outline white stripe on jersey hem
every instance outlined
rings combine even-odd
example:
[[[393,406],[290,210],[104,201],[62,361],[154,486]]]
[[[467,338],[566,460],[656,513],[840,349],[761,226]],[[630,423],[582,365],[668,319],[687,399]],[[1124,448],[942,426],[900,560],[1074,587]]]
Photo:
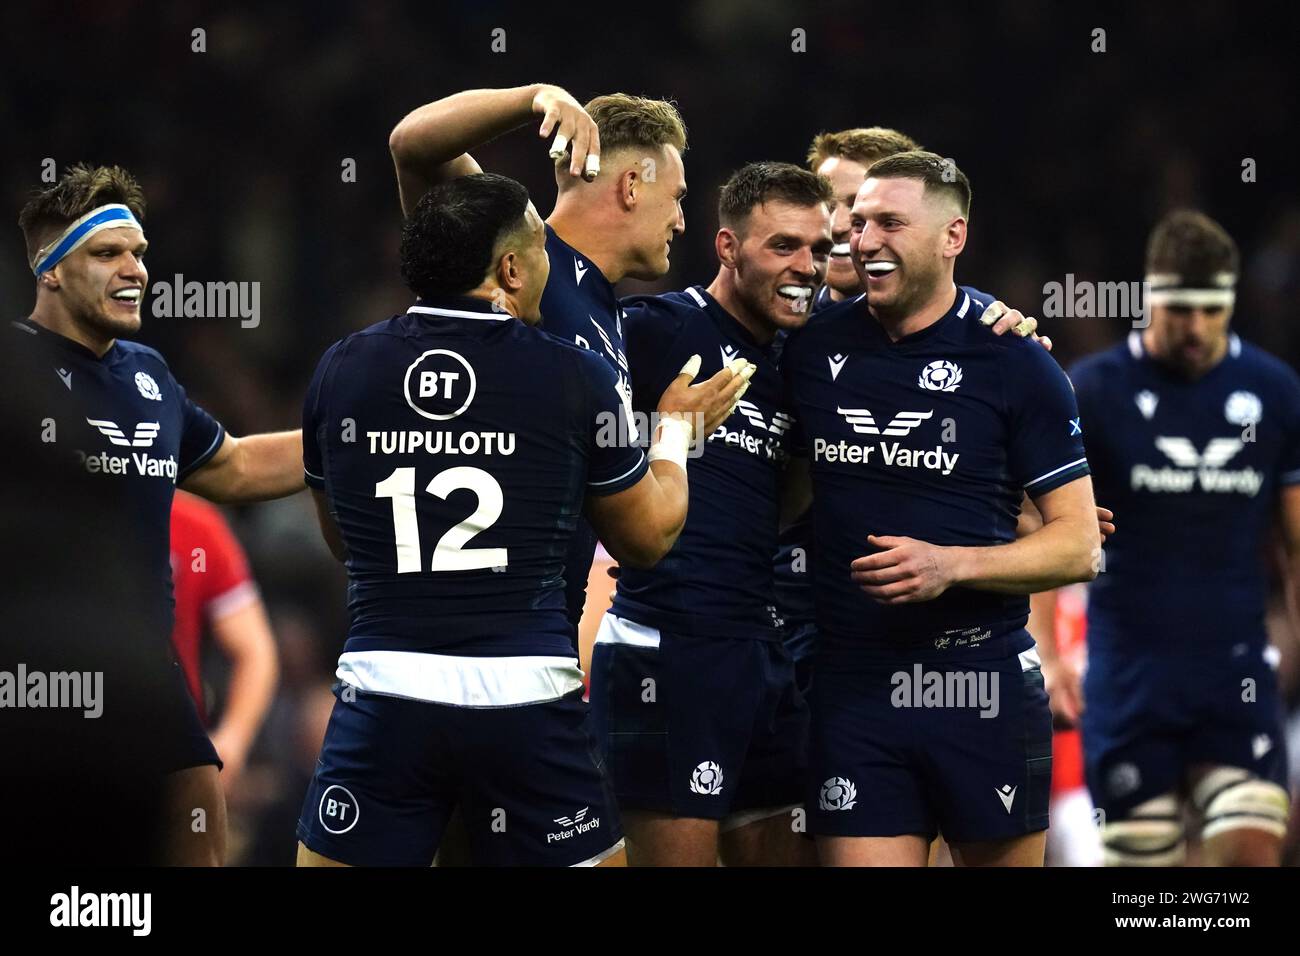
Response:
[[[659,649],[661,638],[659,630],[618,616],[610,612],[606,612],[601,621],[595,643],[611,645],[619,644]]]
[[[584,861],[574,864],[569,868],[588,867],[594,867],[614,855],[625,847],[625,839],[620,837],[619,841],[604,851]]]
[[[588,486],[597,487],[617,482],[625,478],[637,470],[641,465],[645,458],[644,452],[642,452],[636,464],[621,475],[607,480],[596,482],[587,482]]]
[[[707,304],[695,287],[687,287],[686,291],[695,301],[700,308],[706,308]]]
[[[1026,483],[1025,487],[1026,489],[1055,475],[1070,468],[1074,467],[1087,461],[1086,457],[1084,457],[1057,468]]]
[[[1300,469],[1289,472],[1283,473],[1279,479],[1280,482],[1286,484],[1292,483],[1300,480]]]
[[[515,317],[507,313],[501,314],[476,312],[460,310],[455,310],[421,306],[413,306],[408,309],[408,314],[413,313],[429,314],[445,317],[454,317],[493,321],[506,321]]]
[[[257,588],[251,580],[245,580],[218,596],[211,599],[207,604],[205,610],[210,620],[217,620],[230,614],[243,609],[252,604],[258,599],[259,595]]]
[[[452,706],[480,708],[516,706],[554,701],[584,687],[583,676],[576,658],[557,656],[470,657],[403,651],[376,651],[346,652],[340,656],[336,676],[342,681],[362,691]]]
[[[323,481],[325,480],[323,476],[317,475],[304,468],[304,474],[309,477],[319,481]]]

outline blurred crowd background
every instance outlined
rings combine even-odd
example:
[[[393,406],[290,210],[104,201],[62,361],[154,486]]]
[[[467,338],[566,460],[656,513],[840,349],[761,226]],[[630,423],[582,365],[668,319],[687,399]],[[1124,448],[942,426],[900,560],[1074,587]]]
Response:
[[[745,0],[641,5],[475,2],[275,4],[73,0],[6,7],[0,91],[0,188],[11,227],[0,231],[0,299],[12,319],[28,314],[34,291],[15,217],[47,160],[123,164],[140,178],[147,194],[150,280],[259,281],[261,322],[243,329],[238,318],[153,318],[147,294],[141,340],[161,350],[190,394],[236,434],[297,426],[305,385],[322,351],[337,338],[407,307],[396,256],[400,214],[386,139],[394,123],[411,108],[461,89],[552,81],[581,99],[619,90],[677,100],[689,128],[687,233],[673,245],[672,272],[658,284],[628,283],[624,292],[677,288],[712,279],[716,190],[737,165],[762,158],[801,162],[816,132],[865,125],[895,126],[958,163],[974,182],[971,238],[957,277],[1040,317],[1047,282],[1140,280],[1146,233],[1162,211],[1195,205],[1221,221],[1237,239],[1244,258],[1235,325],[1240,334],[1296,364],[1300,345],[1293,304],[1300,289],[1300,200],[1287,136],[1296,125],[1295,10],[1219,2],[1065,7],[1031,1],[949,5],[833,0],[812,5]],[[331,669],[346,632],[344,573],[323,548],[306,494],[283,502],[227,512],[250,557],[272,619],[281,657],[281,686],[252,761],[231,795],[234,863],[287,864],[294,858],[293,828],[329,710]],[[481,165],[524,181],[545,216],[555,188],[543,144],[522,129],[478,152]],[[1063,364],[1117,340],[1129,327],[1122,319],[1043,318]],[[222,684],[219,664],[208,671],[218,715]],[[195,29],[205,30],[206,52],[193,51]],[[504,30],[505,52],[491,51],[497,28]],[[804,30],[805,53],[793,50],[795,29]],[[344,181],[344,161],[355,160],[355,182]],[[1248,158],[1256,181],[1242,181]]]

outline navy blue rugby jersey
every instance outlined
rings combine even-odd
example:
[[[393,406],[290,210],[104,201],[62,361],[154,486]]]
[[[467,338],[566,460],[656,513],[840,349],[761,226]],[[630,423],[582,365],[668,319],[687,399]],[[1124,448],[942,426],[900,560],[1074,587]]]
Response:
[[[704,444],[702,455],[688,459],[690,498],[686,524],[674,548],[651,570],[622,569],[613,606],[615,614],[671,632],[704,636],[779,639],[772,575],[772,559],[777,543],[780,476],[787,460],[791,418],[783,403],[783,385],[770,346],[761,345],[699,285],[682,292],[624,298],[627,344],[631,361],[634,410],[649,416],[654,412],[662,394],[692,355],[699,354],[703,363],[697,380],[705,380],[739,356],[759,367],[737,408]]]
[[[907,536],[939,545],[986,546],[1013,541],[1023,492],[1035,497],[1087,474],[1078,412],[1068,379],[1050,355],[1036,344],[1013,335],[997,337],[975,319],[990,300],[976,291],[958,287],[951,310],[929,327],[893,343],[867,310],[863,296],[829,308],[787,340],[782,363],[800,433],[797,440],[810,460],[813,483],[813,568],[817,623],[823,648],[887,652],[928,647],[947,654],[974,651],[985,639],[1015,633],[1027,620],[1029,598],[954,587],[933,601],[889,607],[873,601],[850,579],[852,560],[874,552],[867,535]],[[1027,648],[1027,634],[1014,637]]]
[[[630,402],[629,372],[623,333],[622,310],[612,285],[595,265],[580,252],[567,244],[546,224],[546,246],[551,268],[541,301],[542,328],[560,338],[589,349],[606,360],[616,373],[618,388]],[[566,604],[571,623],[576,628],[584,607],[587,581],[596,548],[597,534],[583,519],[572,537],[566,559]]]
[[[1266,543],[1282,486],[1300,482],[1300,377],[1286,364],[1231,334],[1226,357],[1200,379],[1191,381],[1146,354],[1140,333],[1132,332],[1126,342],[1080,361],[1072,370],[1099,503],[1116,511],[1118,530],[1106,543],[1104,569],[1091,586],[1089,609],[1089,652],[1093,658],[1177,645],[1180,652],[1264,641]]]
[[[649,468],[643,451],[629,440],[604,441],[627,415],[611,368],[595,356],[466,296],[417,303],[411,310],[339,341],[324,354],[309,388],[304,409],[304,466],[308,485],[325,491],[348,550],[350,629],[346,651],[407,650],[477,656],[572,655],[572,641],[563,594],[564,559],[586,495],[608,495],[635,485]]]
[[[222,425],[188,398],[158,351],[134,342],[119,340],[101,357],[80,344],[27,320],[14,322],[13,345],[26,349],[57,389],[66,389],[70,402],[54,405],[65,413],[54,422],[56,443],[75,452],[75,462],[97,481],[111,483],[105,494],[130,509],[129,521],[148,564],[149,589],[157,605],[149,611],[167,625],[162,637],[169,639],[173,604],[170,558],[170,516],[175,487],[216,453],[226,436]]]
[[[814,619],[814,608],[809,561],[811,519],[806,512],[780,532],[778,550],[774,562],[775,591],[778,611],[787,626],[794,627],[812,623]],[[815,296],[811,313],[814,316],[837,304],[830,296],[830,285],[823,284]],[[785,335],[781,333],[781,347],[783,348]]]

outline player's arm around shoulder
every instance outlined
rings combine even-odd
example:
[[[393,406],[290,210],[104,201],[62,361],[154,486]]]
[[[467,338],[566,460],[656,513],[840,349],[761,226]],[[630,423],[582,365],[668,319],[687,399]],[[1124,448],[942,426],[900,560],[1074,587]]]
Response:
[[[607,549],[622,564],[638,568],[651,568],[672,549],[685,523],[688,503],[687,461],[693,442],[712,433],[733,409],[755,369],[747,363],[739,373],[726,366],[707,381],[692,384],[700,369],[700,356],[695,355],[660,398],[648,460],[650,464],[635,483],[604,494],[599,486],[589,485],[585,513]],[[607,457],[608,449],[596,448],[593,458]]]
[[[572,144],[570,174],[593,178],[599,170],[599,137],[595,124],[575,98],[562,89],[545,83],[506,89],[481,89],[460,92],[417,108],[402,119],[390,133],[389,146],[395,165],[403,214],[407,214],[434,184],[483,171],[468,152],[540,115],[539,137],[557,136],[550,147],[553,159]]]

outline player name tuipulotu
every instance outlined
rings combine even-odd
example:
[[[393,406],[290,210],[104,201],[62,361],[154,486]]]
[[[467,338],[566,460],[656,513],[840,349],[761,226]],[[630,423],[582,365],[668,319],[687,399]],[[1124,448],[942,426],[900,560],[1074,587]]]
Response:
[[[515,452],[516,433],[498,432],[394,431],[371,431],[366,433],[370,443],[369,452],[373,454],[405,454],[417,452],[422,450],[430,454],[462,455],[511,455]]]

